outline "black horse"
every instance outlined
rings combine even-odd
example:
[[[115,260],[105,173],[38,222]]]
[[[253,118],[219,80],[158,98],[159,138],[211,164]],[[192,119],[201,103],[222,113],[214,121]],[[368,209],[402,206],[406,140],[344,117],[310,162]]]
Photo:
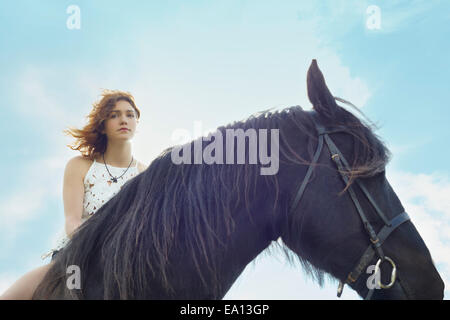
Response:
[[[145,171],[125,184],[120,192],[109,201],[81,226],[65,249],[56,256],[53,265],[35,292],[33,299],[221,299],[244,269],[260,252],[269,247],[282,249],[290,262],[298,262],[322,285],[325,275],[346,282],[364,298],[369,292],[367,266],[376,265],[380,252],[395,261],[397,275],[394,285],[387,289],[374,290],[372,299],[443,299],[444,284],[434,265],[426,245],[410,220],[404,221],[385,239],[377,239],[377,234],[405,209],[385,177],[385,168],[390,156],[389,151],[373,131],[373,127],[336,103],[347,101],[332,96],[314,59],[307,76],[308,96],[315,110],[305,111],[297,106],[274,112],[268,110],[251,116],[247,119],[217,129],[225,138],[227,129],[278,130],[279,140],[269,138],[267,150],[272,150],[274,142],[279,151],[279,167],[276,174],[261,174],[262,163],[250,163],[248,154],[243,163],[175,164],[170,156],[175,147],[164,150]],[[82,287],[74,289],[67,285],[68,266],[79,266]],[[335,154],[317,147],[325,135],[333,141],[339,152]],[[353,271],[369,246],[375,248],[364,264],[359,266],[359,276],[352,280]],[[383,263],[381,269],[381,284],[389,283],[392,270],[389,263]],[[204,151],[208,144],[203,137],[184,145],[193,151],[197,142]],[[338,154],[347,160],[347,166],[342,167]],[[237,147],[232,150],[235,161],[239,155]],[[378,204],[377,211],[368,199]],[[219,156],[226,158],[228,150]],[[189,157],[195,157],[195,150]]]

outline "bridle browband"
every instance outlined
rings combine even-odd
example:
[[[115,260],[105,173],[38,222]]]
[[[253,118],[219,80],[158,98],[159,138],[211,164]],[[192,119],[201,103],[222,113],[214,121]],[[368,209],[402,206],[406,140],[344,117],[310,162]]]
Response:
[[[365,228],[368,233],[371,243],[360,258],[357,264],[344,280],[341,279],[337,294],[340,298],[345,284],[354,284],[373,258],[376,252],[379,258],[375,268],[375,274],[380,271],[380,264],[386,260],[392,265],[391,282],[386,285],[381,282],[381,276],[378,277],[377,286],[383,289],[389,289],[394,285],[396,278],[396,266],[393,260],[385,255],[381,247],[384,242],[391,233],[403,223],[411,219],[405,211],[390,220],[387,219],[361,181],[357,178],[355,181],[369,201],[375,210],[377,214],[383,221],[385,225],[377,235],[367,218],[351,185],[347,190],[356,208]],[[345,127],[337,127],[333,129],[327,129],[314,119],[315,113],[313,110],[312,119],[318,134],[318,145],[311,163],[292,203],[290,213],[297,207],[305,190],[311,176],[313,170],[313,166],[317,163],[323,148],[324,142],[327,146],[331,154],[331,158],[335,163],[342,178],[345,184],[348,184],[348,178],[344,170],[350,171],[350,166],[343,155],[329,136],[329,134],[340,132],[348,132]],[[369,291],[365,299],[367,300],[371,298],[374,291],[372,287]]]

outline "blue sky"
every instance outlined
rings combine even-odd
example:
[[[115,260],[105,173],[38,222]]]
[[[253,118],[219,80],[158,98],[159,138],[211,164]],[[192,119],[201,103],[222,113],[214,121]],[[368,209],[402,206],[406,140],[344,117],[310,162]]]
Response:
[[[142,115],[137,134],[133,141],[133,153],[140,161],[148,163],[167,146],[172,145],[171,134],[179,128],[193,131],[194,121],[200,121],[205,131],[271,107],[283,108],[299,104],[307,110],[310,106],[306,94],[306,72],[312,59],[317,59],[333,94],[351,101],[363,110],[369,118],[380,125],[378,133],[394,153],[387,172],[390,181],[426,242],[448,287],[450,283],[450,196],[448,130],[450,91],[448,77],[450,73],[450,2],[437,0],[417,1],[344,0],[314,1],[77,1],[18,1],[0,2],[0,131],[2,138],[0,210],[0,292],[23,273],[44,263],[38,257],[52,246],[63,229],[62,177],[66,162],[77,153],[64,146],[72,141],[61,133],[67,126],[81,126],[102,88],[128,90],[134,95]],[[320,288],[297,269],[285,266],[282,257],[266,257],[262,254],[244,273],[226,296],[231,299],[335,299],[335,283]],[[65,11],[72,4],[80,8],[80,29],[69,30],[66,23],[71,14]],[[379,29],[372,29],[374,13],[367,9],[376,4],[379,14]],[[344,292],[343,299],[358,299],[348,288]]]

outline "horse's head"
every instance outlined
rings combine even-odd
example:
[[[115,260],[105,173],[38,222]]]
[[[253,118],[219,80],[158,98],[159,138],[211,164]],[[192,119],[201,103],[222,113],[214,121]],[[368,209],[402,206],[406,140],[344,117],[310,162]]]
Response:
[[[312,161],[309,166],[293,166],[289,168],[288,176],[298,176],[300,183],[292,188],[290,210],[281,231],[283,242],[298,255],[301,261],[312,269],[321,280],[324,271],[347,284],[365,298],[369,293],[372,299],[443,299],[444,284],[433,263],[430,253],[421,237],[406,213],[401,215],[405,211],[399,199],[386,178],[384,169],[389,157],[389,151],[362,122],[338,105],[328,89],[315,60],[308,71],[308,95],[315,110],[308,115],[313,138],[308,139],[315,145]],[[381,271],[376,273],[374,269],[378,261]],[[394,267],[397,275],[392,278]]]

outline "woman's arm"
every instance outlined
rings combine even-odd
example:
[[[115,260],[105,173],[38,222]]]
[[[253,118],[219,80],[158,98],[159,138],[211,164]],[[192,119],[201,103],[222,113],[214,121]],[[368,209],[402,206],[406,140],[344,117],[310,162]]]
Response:
[[[65,168],[63,186],[63,196],[65,219],[65,231],[69,238],[71,238],[73,233],[82,223],[82,218],[84,194],[84,183],[82,178],[83,160],[80,155],[69,160]]]

